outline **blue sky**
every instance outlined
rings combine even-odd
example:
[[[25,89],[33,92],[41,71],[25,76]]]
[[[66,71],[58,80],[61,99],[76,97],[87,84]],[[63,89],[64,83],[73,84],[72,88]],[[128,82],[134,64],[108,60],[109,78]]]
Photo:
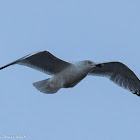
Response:
[[[134,71],[139,78],[140,76],[140,65],[139,61],[140,57],[140,43],[139,39],[140,35],[140,1],[136,0],[119,0],[115,1],[107,0],[64,0],[19,0],[2,0],[0,4],[0,67],[19,58],[36,51],[47,50],[56,56],[67,61],[77,61],[87,59],[97,62],[121,61]],[[25,135],[27,140],[36,140],[40,139],[51,140],[122,140],[140,140],[139,132],[140,104],[140,98],[119,87],[105,78],[99,77],[87,77],[75,87],[70,89],[62,89],[56,94],[50,95],[46,95],[39,92],[32,86],[32,83],[49,77],[50,76],[23,66],[16,65],[0,71],[1,94],[0,95],[0,136],[8,136]]]

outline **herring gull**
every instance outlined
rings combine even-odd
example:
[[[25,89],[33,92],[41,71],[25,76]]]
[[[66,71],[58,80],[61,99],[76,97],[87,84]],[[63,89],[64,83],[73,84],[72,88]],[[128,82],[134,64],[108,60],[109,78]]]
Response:
[[[9,66],[16,64],[18,64],[30,67],[43,72],[47,74],[52,75],[52,77],[38,82],[33,83],[33,86],[41,92],[46,93],[56,93],[59,89],[64,88],[68,88],[73,87],[76,85],[83,79],[88,75],[103,76],[108,78],[115,83],[120,86],[130,91],[134,94],[140,96],[140,81],[137,77],[132,70],[130,70],[127,66],[120,62],[96,63],[95,62],[88,60],[80,61],[72,63],[68,62],[67,62],[56,57],[49,52],[47,51],[41,51],[36,53],[30,54],[17,60],[2,67],[0,69],[1,70]]]

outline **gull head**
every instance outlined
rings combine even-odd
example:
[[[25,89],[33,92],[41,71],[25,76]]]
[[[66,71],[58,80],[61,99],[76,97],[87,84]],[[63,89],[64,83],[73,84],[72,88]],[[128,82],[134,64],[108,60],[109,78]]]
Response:
[[[87,73],[89,72],[96,67],[96,63],[90,60],[83,60],[85,61],[81,61],[75,62],[75,66],[81,71],[83,71]]]
[[[86,67],[91,68],[92,68],[96,67],[96,63],[90,60],[84,60],[83,63]]]
[[[96,68],[96,63],[92,61],[88,60],[83,60],[85,61],[80,61],[76,64],[78,64],[78,68],[79,67],[86,70],[90,70],[94,68],[95,66]]]

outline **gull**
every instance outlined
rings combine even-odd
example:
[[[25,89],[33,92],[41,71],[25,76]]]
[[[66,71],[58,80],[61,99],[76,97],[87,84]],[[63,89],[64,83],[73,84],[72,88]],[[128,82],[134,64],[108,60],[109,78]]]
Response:
[[[71,63],[60,59],[55,56],[49,52],[45,50],[46,51],[41,51],[31,54],[25,56],[0,68],[0,70],[1,70],[9,66],[16,64],[27,66],[35,69],[50,75],[52,75],[53,76],[49,78],[44,80],[33,83],[33,86],[41,92],[48,94],[56,93],[56,92],[62,88],[71,88],[78,84],[84,78],[89,75],[96,76],[101,76],[109,78],[112,81],[121,87],[122,87],[130,91],[134,94],[140,96],[140,81],[137,77],[132,70],[131,70],[124,64],[120,62],[114,62],[100,63],[96,63],[90,60],[85,60]]]

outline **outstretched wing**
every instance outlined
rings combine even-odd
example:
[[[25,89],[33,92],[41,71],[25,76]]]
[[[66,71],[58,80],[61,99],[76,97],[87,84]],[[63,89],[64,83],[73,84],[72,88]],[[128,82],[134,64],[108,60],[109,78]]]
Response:
[[[107,77],[112,81],[118,85],[124,88],[129,90],[133,93],[138,95],[139,97],[140,95],[140,81],[137,77],[132,70],[130,70],[127,66],[122,63],[118,62],[111,62],[107,63],[103,63],[97,64],[97,67],[92,70],[89,74],[92,75],[103,76]]]
[[[70,63],[64,61],[56,57],[49,52],[47,51],[41,51],[36,53],[30,54],[28,55],[15,61],[0,68],[0,70],[7,67],[11,65],[18,64],[27,66],[43,72],[49,74],[53,74],[57,73],[61,71],[70,65]]]

